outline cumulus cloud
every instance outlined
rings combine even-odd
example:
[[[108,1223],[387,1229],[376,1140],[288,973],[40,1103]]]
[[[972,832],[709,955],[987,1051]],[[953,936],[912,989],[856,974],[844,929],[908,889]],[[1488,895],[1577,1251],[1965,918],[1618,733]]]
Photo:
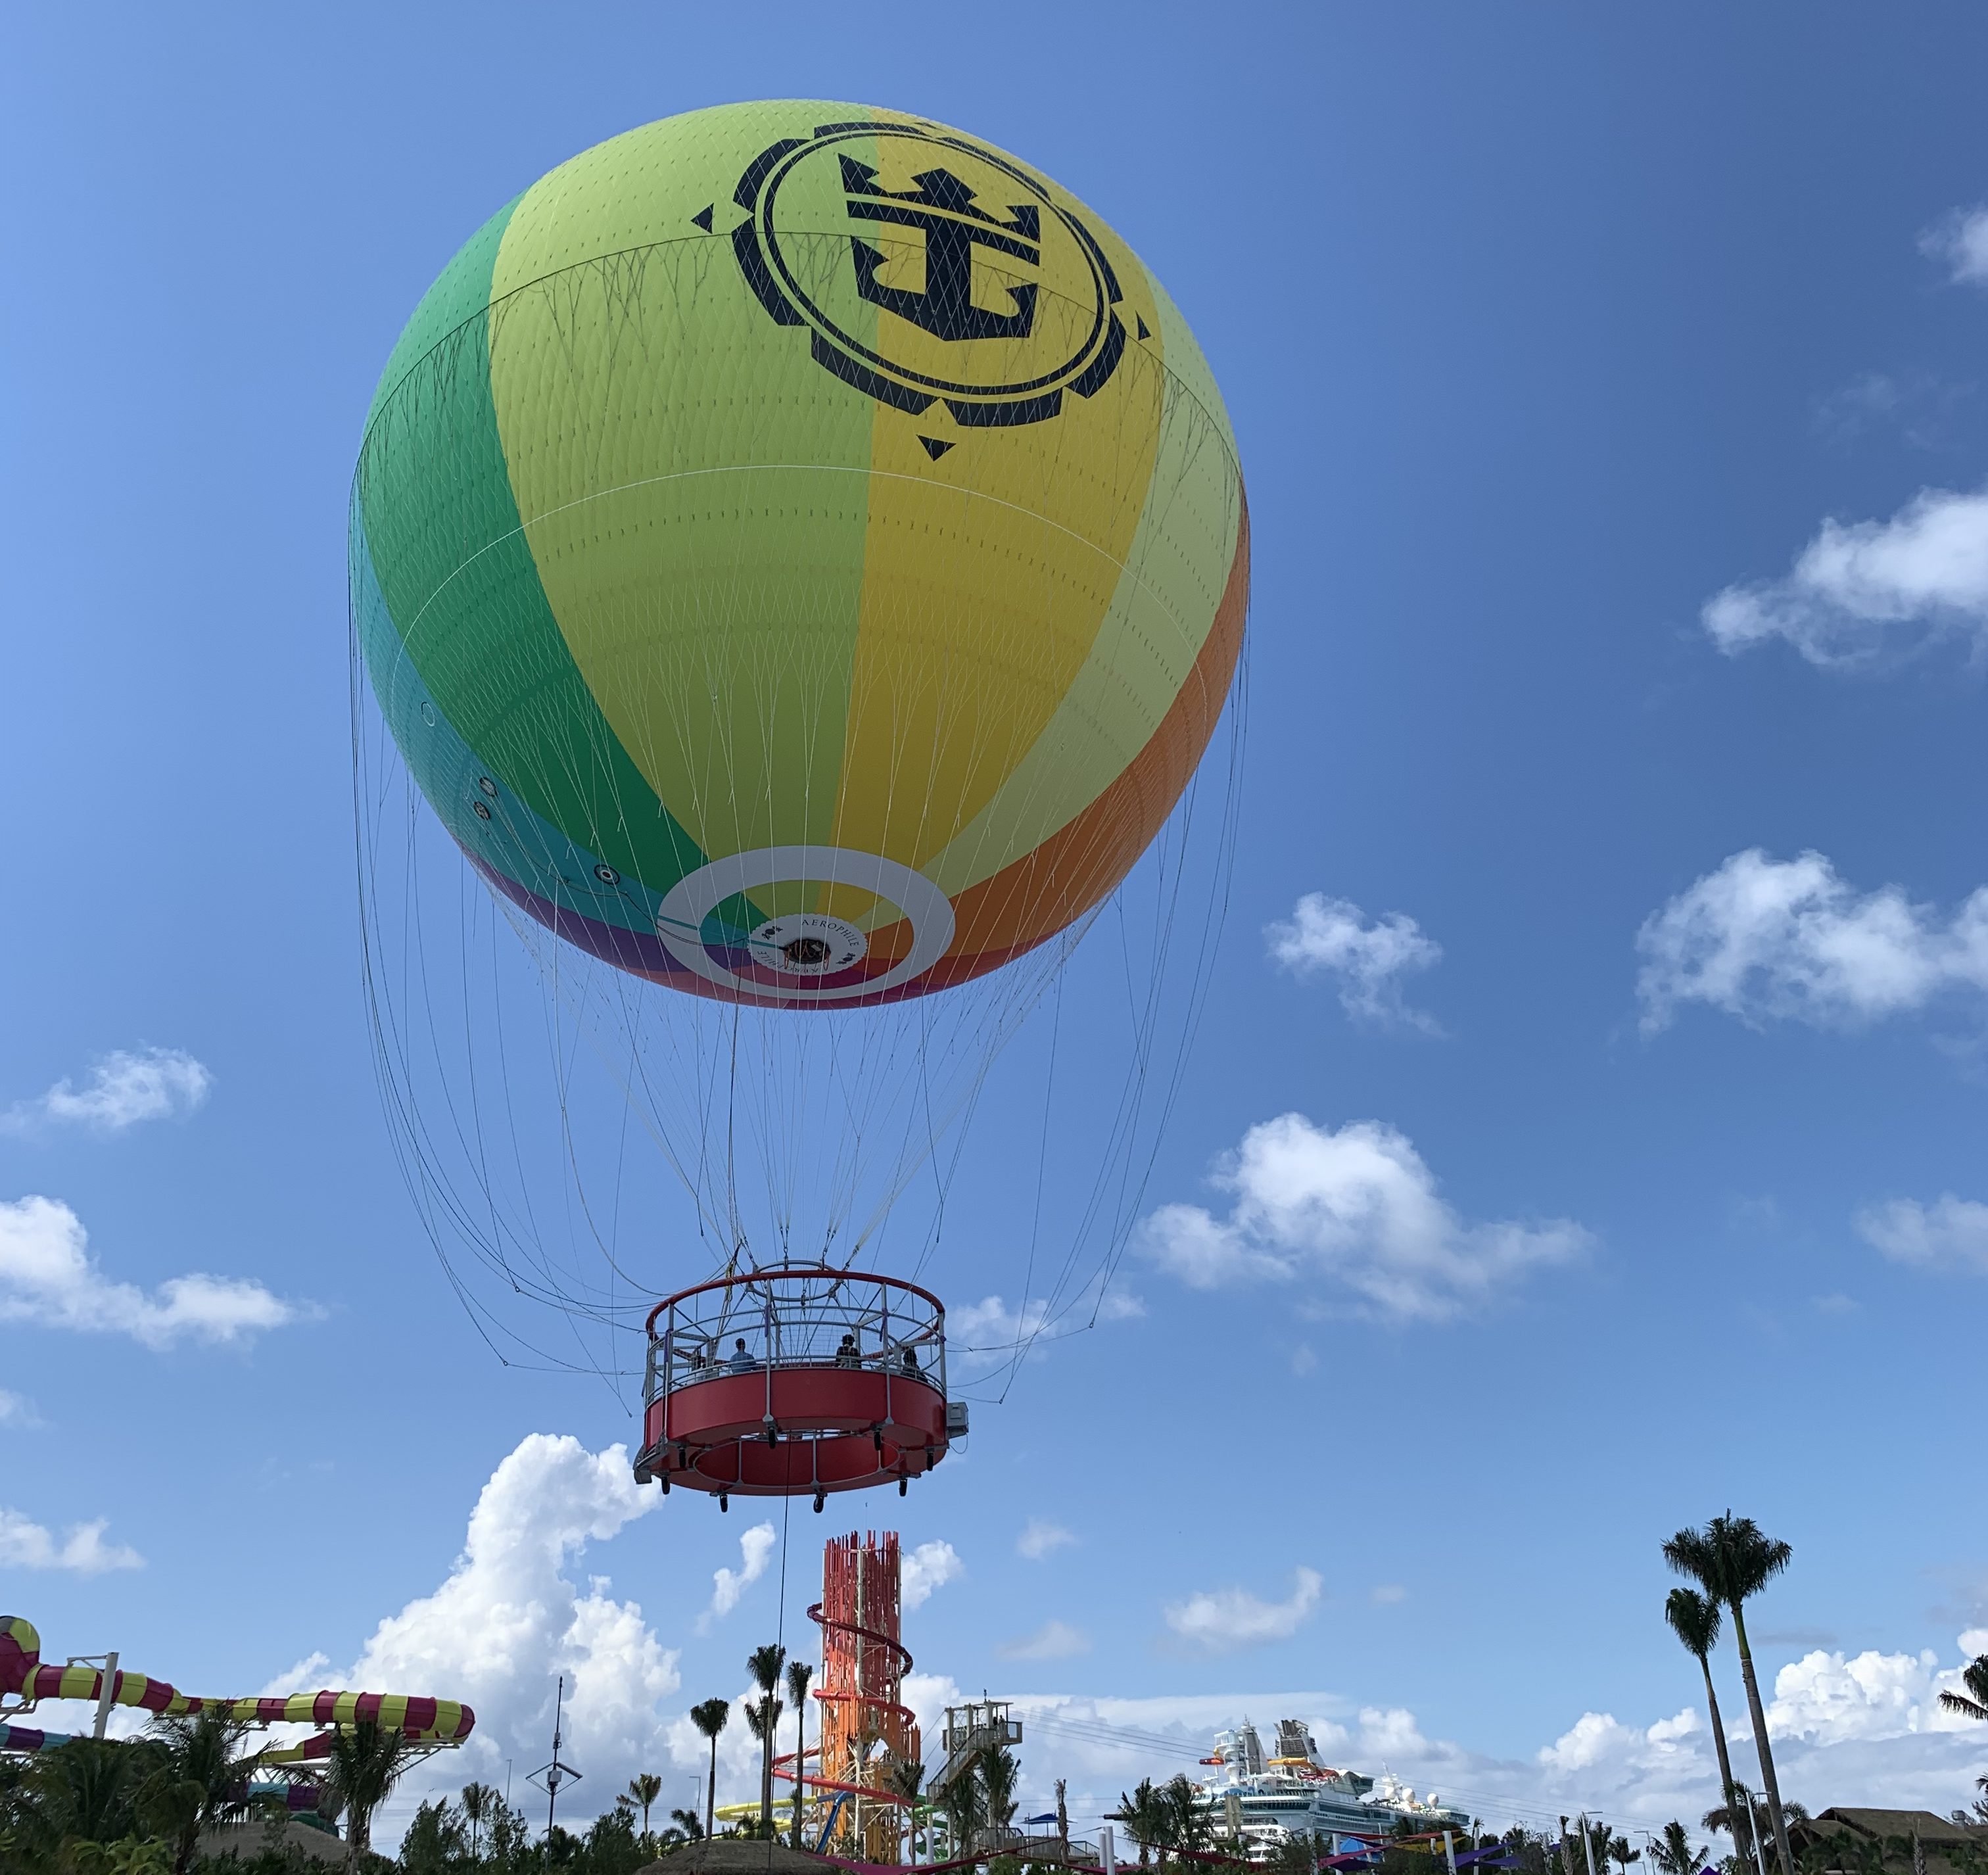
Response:
[[[1988,1204],[1960,1199],[1949,1192],[1929,1206],[1909,1200],[1895,1200],[1859,1211],[1854,1221],[1859,1234],[1885,1255],[1895,1261],[1926,1268],[1988,1275]]]
[[[1030,1518],[1016,1542],[1016,1552],[1026,1559],[1041,1560],[1059,1548],[1073,1544],[1077,1539],[1069,1530],[1051,1521],[1040,1518]]]
[[[1702,1002],[1756,1025],[1772,1017],[1845,1028],[1921,1010],[1945,995],[1988,990],[1988,888],[1978,888],[1949,916],[1909,899],[1896,885],[1860,894],[1839,875],[1827,857],[1812,851],[1780,862],[1755,848],[1733,855],[1665,905],[1644,924],[1636,941],[1643,963],[1637,985],[1646,1034],[1667,1027],[1681,1003]]]
[[[732,1613],[746,1590],[764,1574],[776,1543],[776,1534],[772,1521],[764,1521],[744,1531],[740,1537],[741,1566],[737,1571],[722,1565],[714,1572],[712,1600],[697,1623],[697,1632],[708,1634],[715,1622]]]
[[[1966,1733],[1973,1723],[1939,1706],[1938,1696],[1941,1691],[1964,1691],[1959,1667],[1941,1671],[1936,1652],[1886,1654],[1870,1650],[1854,1657],[1817,1648],[1779,1670],[1766,1716],[1770,1737],[1800,1738],[1825,1745],[1890,1738],[1928,1730]]]
[[[302,1311],[253,1280],[194,1274],[168,1279],[152,1292],[106,1278],[87,1251],[87,1234],[73,1210],[59,1201],[33,1195],[14,1202],[0,1201],[0,1321],[18,1321],[83,1331],[127,1334],[150,1347],[163,1348],[185,1338],[225,1343],[297,1320]]]
[[[1921,252],[1948,267],[1955,283],[1988,285],[1988,204],[1954,211],[1923,232],[1920,238]]]
[[[1443,955],[1440,946],[1422,933],[1416,920],[1398,912],[1371,920],[1357,905],[1314,892],[1299,899],[1290,920],[1272,922],[1264,931],[1271,956],[1302,979],[1324,972],[1339,978],[1338,998],[1350,1016],[1381,1024],[1405,1024],[1435,1035],[1442,1032],[1433,1018],[1404,1003],[1401,979],[1434,966]]]
[[[1192,1647],[1210,1653],[1224,1653],[1290,1638],[1312,1615],[1323,1595],[1323,1580],[1317,1571],[1302,1565],[1294,1571],[1293,1592],[1283,1601],[1268,1602],[1238,1586],[1199,1592],[1165,1608],[1165,1620],[1172,1633]]]
[[[1361,1311],[1397,1321],[1442,1321],[1467,1313],[1526,1275],[1571,1261],[1591,1244],[1590,1234],[1574,1222],[1467,1223],[1437,1194],[1434,1176],[1405,1135],[1378,1122],[1352,1122],[1335,1132],[1294,1112],[1250,1128],[1236,1151],[1219,1161],[1211,1182],[1235,1198],[1226,1219],[1198,1206],[1172,1203],[1155,1212],[1140,1229],[1142,1251],[1190,1286],[1208,1290],[1248,1281],[1304,1280],[1337,1285]]]
[[[901,1592],[902,1607],[908,1611],[921,1606],[935,1591],[964,1575],[964,1563],[948,1542],[930,1540],[903,1554],[901,1558]]]
[[[212,1075],[205,1064],[181,1050],[144,1047],[135,1051],[114,1051],[93,1064],[88,1078],[79,1089],[65,1077],[36,1099],[18,1102],[0,1117],[0,1128],[19,1133],[52,1125],[78,1125],[103,1134],[118,1134],[144,1121],[187,1117],[204,1103],[212,1086]]]
[[[1887,652],[1909,652],[1943,636],[1963,635],[1988,645],[1988,489],[1969,492],[1927,489],[1886,520],[1846,523],[1827,518],[1783,578],[1726,587],[1707,602],[1701,614],[1705,628],[1720,650],[1734,655],[1778,637],[1818,667],[1868,665]]]
[[[1011,1358],[1043,1329],[1048,1321],[1049,1305],[1043,1298],[1032,1298],[1019,1307],[1010,1307],[1000,1295],[989,1295],[978,1301],[948,1309],[947,1349],[949,1355],[972,1366]]]
[[[622,1446],[592,1454],[573,1437],[532,1434],[503,1459],[484,1487],[470,1516],[464,1548],[439,1587],[380,1623],[350,1670],[327,1676],[329,1684],[355,1689],[434,1694],[467,1700],[478,1713],[478,1728],[464,1751],[434,1760],[431,1776],[412,1779],[395,1809],[407,1812],[428,1787],[455,1786],[497,1770],[507,1757],[538,1763],[550,1731],[555,1677],[564,1674],[567,1753],[598,1789],[610,1792],[639,1769],[655,1768],[671,1753],[671,1722],[658,1707],[680,1687],[677,1651],[664,1647],[635,1603],[614,1599],[607,1579],[593,1575],[580,1587],[573,1567],[591,1544],[605,1542],[664,1501],[654,1489],[637,1486]],[[685,1771],[702,1765],[702,1740],[674,1755]],[[300,1666],[304,1680],[322,1683],[323,1656]]]
[[[27,1569],[66,1571],[85,1575],[144,1567],[144,1559],[132,1548],[103,1541],[109,1520],[100,1519],[72,1525],[59,1540],[49,1528],[9,1508],[0,1506],[0,1565]]]
[[[1091,1644],[1089,1636],[1082,1630],[1059,1619],[1050,1619],[1028,1635],[998,1647],[996,1651],[1002,1657],[1018,1660],[1046,1661],[1072,1658],[1089,1652]]]
[[[5,1389],[0,1389],[0,1428],[22,1430],[39,1427],[41,1423],[32,1402],[22,1396]]]

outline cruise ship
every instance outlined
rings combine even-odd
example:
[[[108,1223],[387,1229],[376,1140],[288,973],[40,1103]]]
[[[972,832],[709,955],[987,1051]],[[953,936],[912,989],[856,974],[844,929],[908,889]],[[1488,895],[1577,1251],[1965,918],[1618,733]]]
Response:
[[[1278,1721],[1274,1754],[1266,1758],[1257,1728],[1249,1721],[1216,1735],[1214,1757],[1204,1762],[1219,1768],[1196,1787],[1218,1829],[1240,1837],[1259,1855],[1293,1837],[1328,1839],[1335,1853],[1393,1833],[1405,1821],[1417,1833],[1466,1829],[1471,1820],[1466,1812],[1442,1804],[1433,1791],[1418,1795],[1388,1773],[1378,1779],[1323,1763],[1312,1734],[1301,1721]]]

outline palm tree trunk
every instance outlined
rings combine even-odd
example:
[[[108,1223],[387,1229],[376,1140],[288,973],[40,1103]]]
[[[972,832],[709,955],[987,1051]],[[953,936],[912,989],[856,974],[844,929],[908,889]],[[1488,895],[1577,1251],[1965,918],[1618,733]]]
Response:
[[[796,1747],[791,1836],[792,1846],[797,1852],[802,1849],[802,1812],[805,1770],[805,1699],[796,1703]]]
[[[770,1841],[773,1836],[773,1806],[772,1764],[774,1746],[773,1696],[769,1692],[762,1703],[766,1727],[762,1737],[762,1812],[761,1818],[762,1834]]]
[[[706,1839],[709,1839],[712,1835],[715,1824],[715,1792],[716,1738],[715,1735],[711,1741],[710,1764],[708,1780],[705,1832]]]
[[[1782,1875],[1794,1875],[1793,1860],[1755,1670],[1744,1626],[1741,1606],[1736,1599],[1729,1604],[1764,1788],[1774,1832]]]
[[[1729,1761],[1729,1755],[1707,1657],[1701,1657],[1711,1728],[1717,1752],[1722,1789],[1722,1802],[1725,1806],[1736,1849],[1743,1860],[1750,1850],[1751,1804],[1747,1807],[1747,1836],[1743,1839],[1739,1825],[1740,1811]],[[1691,1875],[1689,1870],[1681,1872],[1681,1875]]]

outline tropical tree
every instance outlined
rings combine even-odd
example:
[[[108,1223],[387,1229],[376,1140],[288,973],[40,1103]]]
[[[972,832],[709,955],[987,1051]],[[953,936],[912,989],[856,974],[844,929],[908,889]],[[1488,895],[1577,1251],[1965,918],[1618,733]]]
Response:
[[[1665,1619],[1680,1641],[1701,1666],[1709,1711],[1709,1723],[1719,1762],[1723,1802],[1729,1810],[1734,1807],[1734,1785],[1728,1746],[1709,1667],[1709,1656],[1716,1644],[1722,1622],[1721,1606],[1716,1599],[1692,1589],[1681,1586],[1669,1592],[1665,1606]],[[1742,1856],[1750,1854],[1752,1844],[1736,1837],[1736,1844]]]
[[[1111,1819],[1121,1823],[1139,1849],[1139,1867],[1148,1867],[1150,1849],[1163,1843],[1166,1824],[1164,1802],[1149,1778],[1142,1779],[1129,1797],[1121,1792],[1119,1811],[1111,1813]]]
[[[140,1795],[162,1759],[159,1746],[150,1741],[131,1743],[79,1738],[39,1753],[21,1779],[19,1841],[14,1853],[24,1860],[38,1854],[66,1854],[73,1861],[76,1845],[117,1843],[140,1834]]]
[[[762,1744],[761,1823],[762,1832],[770,1836],[772,1829],[772,1764],[776,1736],[776,1723],[783,1708],[776,1695],[786,1657],[785,1648],[775,1643],[756,1647],[749,1657],[748,1670],[761,1691],[758,1721],[752,1728]]]
[[[657,1773],[644,1772],[631,1779],[625,1792],[626,1797],[633,1806],[640,1809],[641,1814],[641,1836],[645,1839],[649,1836],[650,1809],[663,1790],[662,1780]]]
[[[225,1706],[209,1704],[194,1713],[158,1718],[152,1728],[152,1737],[161,1750],[161,1762],[148,1779],[140,1800],[154,1821],[167,1824],[162,1833],[171,1840],[172,1875],[187,1875],[194,1860],[201,1833],[216,1823],[238,1820],[248,1812],[248,1782],[255,1755],[239,1750],[249,1728],[230,1717]]]
[[[745,1714],[751,1734],[762,1744],[762,1779],[759,1827],[761,1837],[770,1839],[773,1835],[771,1771],[773,1752],[779,1721],[784,1711],[784,1704],[769,1694],[757,1701],[748,1703]]]
[[[810,1662],[792,1659],[786,1665],[786,1681],[789,1699],[796,1714],[797,1730],[792,1826],[792,1845],[797,1851],[802,1848],[802,1814],[806,1785],[805,1714],[813,1668]]]
[[[681,1808],[674,1808],[671,1813],[672,1821],[687,1841],[694,1842],[702,1839],[705,1833],[702,1819],[695,1811]]]
[[[722,1698],[711,1698],[691,1707],[689,1715],[693,1723],[710,1742],[710,1759],[703,1833],[708,1838],[714,1827],[715,1758],[718,1738],[728,1723],[731,1711],[730,1701]]]
[[[894,1755],[887,1772],[888,1788],[904,1799],[907,1836],[911,1863],[915,1864],[917,1860],[916,1823],[917,1806],[925,1776],[925,1765],[921,1759]]]
[[[973,1840],[985,1819],[984,1795],[978,1760],[972,1762],[945,1786],[940,1801],[947,1818],[950,1856],[956,1860],[970,1853]]]
[[[1184,1775],[1176,1775],[1157,1792],[1164,1846],[1176,1852],[1192,1854],[1206,1852],[1212,1841],[1214,1832],[1212,1818],[1193,1782]]]
[[[497,1807],[501,1804],[501,1795],[492,1786],[474,1782],[461,1792],[462,1812],[471,1827],[471,1859],[473,1865],[480,1860],[481,1831],[485,1821],[493,1817]]]
[[[1750,1518],[1735,1518],[1729,1511],[1712,1519],[1702,1530],[1682,1529],[1662,1545],[1665,1559],[1675,1572],[1693,1579],[1709,1597],[1723,1605],[1732,1619],[1765,1792],[1783,1875],[1796,1875],[1765,1718],[1744,1623],[1743,1605],[1788,1567],[1793,1553],[1787,1542],[1768,1538]]]
[[[975,1766],[986,1827],[1005,1835],[1011,1829],[1017,1803],[1019,1763],[1013,1751],[1006,1744],[993,1743],[983,1746],[975,1755]]]
[[[1692,1844],[1685,1826],[1681,1820],[1674,1819],[1666,1824],[1652,1843],[1649,1857],[1661,1875],[1699,1875],[1709,1847]],[[1674,1593],[1689,1594],[1690,1591],[1679,1590]]]
[[[1976,1658],[1963,1670],[1962,1678],[1967,1691],[1942,1691],[1939,1695],[1939,1705],[1944,1709],[1973,1720],[1988,1723],[1988,1653]]]
[[[1734,1803],[1708,1810],[1700,1819],[1703,1827],[1728,1832],[1742,1847],[1737,1862],[1743,1870],[1750,1866],[1748,1860],[1756,1841],[1763,1845],[1773,1839],[1772,1819],[1763,1799],[1755,1796],[1743,1784],[1734,1784]],[[1790,1802],[1783,1806],[1783,1815],[1791,1821],[1807,1821],[1809,1812],[1800,1802]]]
[[[371,1819],[414,1760],[406,1735],[399,1730],[384,1728],[373,1721],[359,1721],[350,1726],[336,1726],[327,1735],[328,1753],[322,1783],[347,1819],[347,1867],[359,1868],[369,1850]]]

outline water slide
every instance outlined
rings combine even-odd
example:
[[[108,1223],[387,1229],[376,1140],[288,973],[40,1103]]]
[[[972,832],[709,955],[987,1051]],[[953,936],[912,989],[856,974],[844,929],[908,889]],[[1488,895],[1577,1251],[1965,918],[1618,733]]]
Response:
[[[473,1711],[462,1702],[398,1694],[322,1691],[281,1697],[215,1699],[184,1695],[169,1683],[120,1670],[113,1675],[107,1703],[132,1707],[161,1716],[188,1715],[218,1707],[235,1721],[258,1725],[283,1723],[313,1724],[328,1728],[298,1745],[272,1749],[259,1755],[264,1764],[297,1763],[328,1756],[331,1730],[366,1721],[406,1734],[411,1742],[432,1747],[457,1746],[468,1737],[475,1723]],[[22,1707],[48,1698],[106,1702],[104,1673],[94,1667],[42,1665],[38,1631],[24,1618],[0,1616],[0,1701],[19,1699]],[[67,1741],[68,1736],[8,1723],[0,1716],[0,1751],[24,1753],[53,1748]]]

